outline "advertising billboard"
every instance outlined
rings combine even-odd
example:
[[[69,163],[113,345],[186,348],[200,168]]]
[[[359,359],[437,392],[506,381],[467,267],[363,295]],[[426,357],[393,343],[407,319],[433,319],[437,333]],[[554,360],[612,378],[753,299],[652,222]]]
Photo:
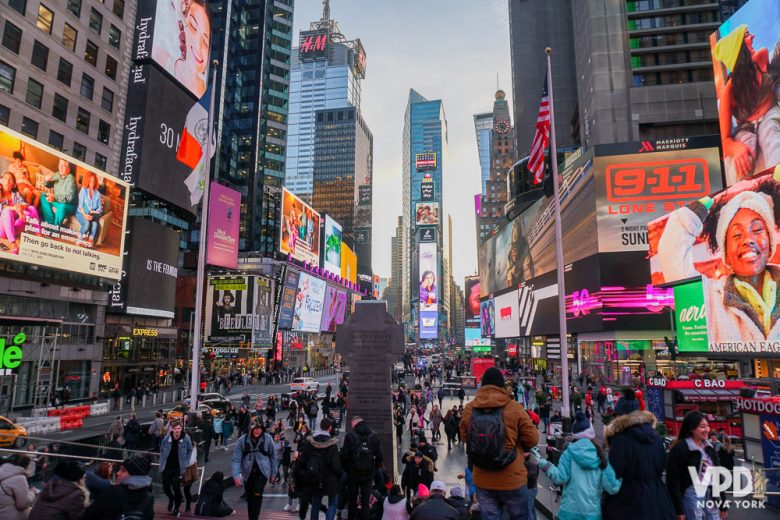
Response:
[[[780,4],[775,0],[750,0],[727,20],[710,38],[716,94],[718,103],[726,182],[727,187],[741,180],[752,178],[780,164],[780,132],[777,127],[780,116],[780,108],[777,103],[775,82],[778,76],[777,69],[780,63],[777,45],[780,38]]]
[[[439,202],[418,202],[415,209],[416,213],[416,217],[415,221],[416,225],[438,225],[440,222]]]
[[[6,196],[0,216],[6,223],[0,233],[0,259],[117,280],[121,279],[129,189],[128,184],[62,153],[0,125],[0,184]]]
[[[419,339],[437,339],[438,335],[438,312],[432,311],[420,311],[420,328]]]
[[[708,338],[706,316],[702,283],[698,281],[680,285],[674,287],[675,315],[675,321],[678,343],[679,352],[708,352]]]
[[[479,279],[476,275],[471,277],[466,277],[464,286],[465,302],[464,310],[465,314],[465,326],[478,328],[480,323],[480,294]]]
[[[194,96],[199,99],[206,91],[208,84],[208,68],[210,61],[211,25],[211,15],[207,2],[198,2],[182,0],[142,0],[138,2],[132,59],[137,62],[154,61],[163,70]]]
[[[187,115],[194,102],[187,93],[170,81],[154,65],[132,65],[129,78],[124,131],[121,151],[119,177],[134,186],[195,215],[196,209],[192,202],[190,190],[184,182],[193,170],[175,158]]]
[[[313,30],[311,31],[301,31],[299,38],[299,59],[302,61],[312,59],[327,57],[327,49],[329,41],[329,35],[327,30]]]
[[[465,347],[481,347],[485,346],[490,347],[491,345],[491,339],[482,337],[480,328],[467,327],[465,330]]]
[[[174,317],[179,248],[179,232],[160,224],[138,217],[133,217],[130,224],[131,232],[129,237],[128,260],[129,266],[126,287],[126,313],[131,314],[170,318]]]
[[[489,337],[493,335],[495,331],[495,310],[493,298],[489,298],[480,302],[480,316],[481,332],[483,337]]]
[[[255,317],[254,329],[252,337],[252,348],[271,348],[273,341],[274,299],[274,280],[256,275],[255,280]]]
[[[419,242],[437,242],[437,238],[436,227],[430,226],[423,227],[419,227]]]
[[[321,264],[324,269],[334,274],[341,274],[342,226],[331,217],[325,214],[324,221],[324,237],[323,256]]]
[[[239,244],[239,229],[241,194],[237,191],[226,187],[213,181],[210,188],[209,205],[208,234],[206,260],[207,264],[236,270]]]
[[[365,50],[360,39],[355,39],[356,48],[356,52],[354,69],[355,75],[365,80],[367,59]]]
[[[292,326],[293,314],[295,306],[299,277],[299,271],[288,270],[282,290],[279,313],[278,324],[279,329],[289,330]]]
[[[282,224],[280,228],[280,251],[286,255],[290,255],[297,260],[310,263],[314,266],[319,266],[320,224],[320,214],[311,207],[285,188],[283,188],[282,217],[281,215]]]
[[[722,188],[720,157],[717,135],[704,137],[680,138],[598,146],[593,160],[598,229],[598,252],[648,251],[647,223],[685,204]]]
[[[347,280],[352,283],[357,283],[357,256],[347,244],[342,243],[341,270],[341,278]]]
[[[437,166],[437,156],[436,152],[426,152],[422,153],[416,154],[415,159],[415,167],[417,171],[431,171],[436,170]]]
[[[326,281],[314,277],[301,271],[296,295],[291,330],[302,332],[320,332],[326,287]]]
[[[321,331],[336,332],[336,326],[342,324],[344,320],[347,304],[347,293],[336,289],[335,287],[328,285],[325,294],[324,304],[322,314]]]
[[[774,285],[780,278],[780,255],[777,251],[778,233],[776,216],[780,203],[780,182],[770,173],[748,180],[741,181],[721,192],[694,202],[648,225],[651,240],[651,270],[654,283],[670,283],[701,277],[708,334],[709,351],[723,353],[780,353],[780,323],[776,319],[777,307]]]
[[[210,341],[233,340],[250,341],[254,322],[254,298],[255,290],[253,277],[245,276],[229,276],[227,277],[209,277],[208,282],[206,304],[206,331],[205,335]]]
[[[427,202],[434,201],[435,197],[435,183],[433,179],[427,176],[420,184],[420,200]]]
[[[514,290],[504,294],[495,296],[494,301],[495,325],[494,334],[496,338],[515,338],[520,336],[520,327],[518,297],[518,291]]]
[[[419,271],[420,275],[419,284],[419,309],[422,311],[438,311],[438,262],[437,247],[435,243],[421,243],[419,246]]]

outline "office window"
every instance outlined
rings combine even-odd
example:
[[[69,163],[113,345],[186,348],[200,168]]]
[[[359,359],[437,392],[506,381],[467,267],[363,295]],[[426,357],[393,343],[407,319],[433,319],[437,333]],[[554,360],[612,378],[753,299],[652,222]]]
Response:
[[[93,99],[94,89],[94,79],[87,74],[83,74],[82,77],[80,92],[81,96],[91,100]]]
[[[13,94],[15,79],[16,69],[4,62],[0,61],[0,90],[8,93]]]
[[[54,13],[48,8],[40,3],[39,8],[37,21],[36,23],[37,27],[48,34],[51,34],[54,16]]]
[[[8,21],[5,22],[2,44],[2,46],[17,54],[19,53],[22,32],[20,28]]]
[[[113,111],[114,96],[114,92],[104,86],[101,101],[101,107],[105,110],[109,112]]]
[[[24,16],[26,13],[26,0],[9,0],[9,6]]]
[[[107,160],[107,158],[101,154],[97,153],[95,153],[95,155],[94,166],[102,170],[106,170]]]
[[[60,95],[55,93],[53,107],[52,112],[52,116],[61,121],[66,122],[68,106],[68,99]]]
[[[114,14],[121,18],[122,18],[124,13],[125,1],[123,0],[114,0],[113,5],[113,10]]]
[[[50,130],[48,144],[55,149],[62,150],[64,146],[64,137],[63,135],[52,130]]]
[[[120,48],[121,36],[121,31],[115,26],[111,23],[109,31],[108,38],[109,43],[113,48],[118,49]]]
[[[36,108],[40,109],[41,107],[43,92],[43,85],[37,81],[29,77],[28,81],[26,94],[25,101],[32,106]]]
[[[48,47],[47,47],[36,40],[34,43],[32,54],[31,63],[35,66],[46,72],[47,66],[49,51]]]
[[[73,142],[73,148],[72,153],[73,157],[79,160],[84,161],[85,159],[87,150],[85,146],[77,142]]]
[[[100,35],[102,27],[103,17],[100,13],[93,8],[91,8],[89,24],[90,29],[99,35]]]
[[[38,123],[30,118],[23,117],[21,133],[35,139],[37,138],[38,128]]]
[[[58,68],[57,76],[57,80],[68,86],[71,85],[73,64],[64,59],[60,57]]]
[[[81,9],[81,0],[67,0],[67,10],[72,13],[75,17],[79,18]]]
[[[107,55],[105,65],[105,73],[111,80],[116,80],[117,70],[118,64],[116,60],[112,57]]]
[[[79,107],[77,112],[76,129],[81,132],[87,134],[89,133],[89,129],[91,114],[83,108]]]
[[[62,43],[66,48],[74,52],[75,52],[75,48],[78,34],[77,30],[68,24],[66,22],[63,29]]]
[[[0,124],[5,125],[7,126],[10,118],[10,109],[4,105],[0,105]]]
[[[98,140],[104,144],[109,144],[110,134],[111,129],[110,124],[103,120],[99,120],[98,128],[98,132],[97,136]]]
[[[98,48],[96,44],[89,40],[87,42],[85,49],[84,60],[89,63],[95,67],[97,67],[98,52]]]

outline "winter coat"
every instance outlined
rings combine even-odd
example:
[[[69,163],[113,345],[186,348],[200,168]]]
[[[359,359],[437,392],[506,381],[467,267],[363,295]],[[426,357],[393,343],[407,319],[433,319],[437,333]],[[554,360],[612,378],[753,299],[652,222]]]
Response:
[[[500,471],[487,471],[475,466],[473,470],[474,480],[477,487],[489,490],[507,491],[519,488],[527,484],[527,473],[525,468],[523,452],[537,445],[539,440],[539,433],[521,404],[511,399],[509,392],[504,388],[492,385],[484,385],[478,391],[474,399],[465,406],[460,424],[460,439],[464,441],[468,440],[468,433],[474,408],[481,409],[503,407],[503,420],[505,432],[504,449],[509,450],[514,449],[518,450],[518,455],[514,461]]]
[[[231,465],[232,475],[234,478],[241,477],[245,483],[250,476],[253,464],[256,463],[264,476],[269,479],[278,474],[279,464],[279,460],[276,456],[273,444],[273,438],[266,433],[261,436],[256,447],[249,439],[251,433],[243,435],[237,441],[232,454]]]
[[[107,432],[108,439],[112,439],[116,436],[122,436],[124,432],[124,428],[123,424],[121,420],[114,420],[111,424]]]
[[[231,417],[227,416],[223,422],[222,426],[222,430],[225,441],[232,437],[234,430],[234,423]]]
[[[445,433],[448,437],[453,438],[456,436],[458,428],[457,420],[454,415],[450,415],[450,417],[445,420]]]
[[[0,517],[4,520],[26,520],[35,497],[34,491],[29,488],[27,480],[27,474],[23,468],[9,463],[4,463],[0,468]]]
[[[669,452],[666,468],[666,483],[677,515],[684,515],[683,500],[683,495],[688,488],[693,485],[692,479],[688,468],[692,467],[696,468],[697,474],[700,470],[702,461],[702,457],[701,453],[698,449],[692,450],[687,441],[679,441],[673,446]],[[718,454],[708,442],[705,446],[705,450],[712,461],[713,466],[720,465]]]
[[[427,501],[415,508],[410,516],[410,520],[459,520],[459,514],[456,509],[449,505],[444,497],[439,495],[431,494]]]
[[[180,472],[182,476],[189,464],[193,449],[192,441],[187,434],[182,433],[178,445],[178,458]],[[161,475],[164,471],[173,445],[172,433],[168,433],[162,440],[160,448],[159,467],[159,472]]]
[[[457,497],[451,496],[446,499],[447,503],[451,506],[458,512],[458,516],[459,520],[470,520],[469,512],[470,502],[462,497]]]
[[[548,477],[555,483],[564,487],[560,504],[559,515],[559,520],[600,520],[602,516],[601,499],[603,490],[610,494],[615,494],[620,490],[621,482],[616,478],[614,470],[609,463],[605,469],[600,469],[600,457],[592,441],[588,439],[579,439],[569,445],[561,455],[557,466],[550,464],[545,471]]]
[[[345,437],[341,452],[341,463],[343,470],[347,473],[348,477],[362,481],[368,479],[373,480],[373,474],[365,477],[357,475],[355,469],[355,461],[352,460],[354,452],[361,441],[361,437],[367,437],[373,453],[377,470],[383,462],[383,455],[381,449],[379,436],[363,421],[355,426],[354,430],[348,433]]]
[[[409,515],[407,511],[407,502],[405,497],[401,496],[389,496],[384,499],[383,508],[383,514],[380,520],[409,520]]]
[[[443,418],[440,409],[435,411],[431,411],[429,416],[433,431],[434,430],[438,430],[443,420]]]
[[[141,427],[139,422],[135,419],[130,419],[127,423],[124,428],[124,435],[126,442],[131,443],[137,442],[140,436]]]
[[[655,430],[656,418],[651,412],[638,410],[631,413],[617,417],[605,428],[605,436],[609,451],[609,460],[617,478],[623,480],[618,494],[606,496],[604,503],[604,520],[622,520],[628,518],[635,520],[674,520],[675,514],[671,498],[663,480],[663,475],[666,465],[666,455],[662,440]]]
[[[324,432],[318,431],[316,435],[307,438],[299,450],[298,463],[295,467],[294,477],[299,490],[303,490],[311,494],[331,497],[339,494],[343,472],[338,447],[338,437],[334,437]],[[301,473],[313,456],[320,456],[324,475],[319,486],[315,483],[305,482]]]
[[[428,487],[429,487],[434,478],[433,473],[426,459],[423,459],[419,466],[415,464],[413,457],[409,462],[407,462],[402,475],[401,486],[404,489],[410,489],[416,493],[419,484],[423,484]]]
[[[115,520],[124,512],[141,511],[144,515],[144,520],[154,520],[154,503],[152,495],[152,479],[148,476],[136,476],[132,475],[127,477],[118,484],[112,486],[101,494],[86,510],[80,520]],[[126,503],[126,508],[123,512],[122,505]]]
[[[29,520],[78,520],[86,509],[87,490],[73,482],[55,477],[46,483],[30,513]]]

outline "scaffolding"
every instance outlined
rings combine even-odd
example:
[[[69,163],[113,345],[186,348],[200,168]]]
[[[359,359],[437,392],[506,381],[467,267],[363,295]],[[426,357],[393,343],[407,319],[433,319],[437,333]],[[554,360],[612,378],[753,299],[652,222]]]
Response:
[[[52,401],[53,393],[56,389],[57,372],[56,367],[57,340],[58,336],[56,327],[44,326],[40,337],[39,354],[39,358],[37,364],[35,389],[34,398],[34,408],[41,408],[47,407]],[[47,335],[50,329],[53,329],[51,336]]]

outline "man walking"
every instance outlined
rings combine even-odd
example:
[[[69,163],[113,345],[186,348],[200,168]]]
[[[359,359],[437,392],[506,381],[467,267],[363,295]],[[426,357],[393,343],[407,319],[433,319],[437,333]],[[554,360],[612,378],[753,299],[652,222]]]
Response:
[[[373,483],[376,473],[383,461],[379,437],[363,420],[360,416],[355,416],[351,422],[352,430],[346,435],[341,452],[341,464],[348,476],[347,483],[348,516],[350,520],[360,519],[367,520],[369,512],[369,501]],[[360,517],[357,516],[357,509],[358,497],[360,501]]]
[[[179,509],[183,499],[181,484],[184,473],[189,463],[193,450],[192,442],[189,436],[185,434],[182,424],[178,421],[172,421],[171,430],[163,439],[160,446],[159,470],[162,475],[163,491],[169,499],[168,510],[175,517],[179,517]]]
[[[312,508],[311,520],[317,520],[324,496],[328,498],[328,506],[326,514],[326,520],[335,520],[338,503],[338,494],[341,478],[343,472],[338,449],[338,438],[332,436],[333,426],[332,420],[328,418],[323,418],[320,423],[320,429],[314,431],[313,435],[305,438],[299,450],[299,455],[293,476],[298,489],[300,502],[299,519],[304,520],[310,503]]]
[[[310,397],[310,398],[306,403],[305,412],[309,422],[309,426],[312,431],[316,429],[316,420],[319,412],[319,408],[316,399],[316,393]]]
[[[141,427],[136,417],[136,413],[131,413],[128,421],[124,427],[124,436],[126,444],[125,446],[127,450],[132,451],[136,450],[138,447],[138,442],[140,437]],[[131,456],[134,454],[130,453],[128,454]]]
[[[273,438],[265,432],[265,427],[256,421],[250,429],[249,434],[240,436],[233,451],[231,466],[235,487],[244,486],[248,504],[248,520],[259,520],[265,486],[268,482],[275,483],[280,461],[277,459],[274,448]]]

